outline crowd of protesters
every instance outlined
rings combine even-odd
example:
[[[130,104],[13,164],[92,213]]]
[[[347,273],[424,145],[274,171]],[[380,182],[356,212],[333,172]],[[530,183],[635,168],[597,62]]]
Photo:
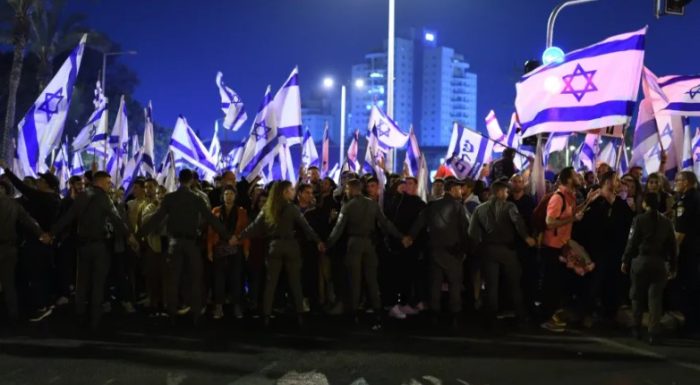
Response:
[[[527,172],[518,173],[509,150],[476,180],[461,180],[450,175],[433,179],[426,200],[419,198],[419,181],[414,177],[386,172],[382,177],[343,172],[338,184],[314,167],[301,171],[299,181],[249,182],[228,171],[210,181],[199,180],[196,173],[186,169],[179,173],[180,189],[170,193],[153,178],[138,178],[129,192],[114,188],[109,174],[95,169],[69,179],[66,193],[60,194],[58,178],[49,172],[20,180],[6,167],[0,181],[0,285],[9,322],[49,322],[56,308],[73,304],[78,321],[98,331],[102,315],[111,311],[142,312],[171,323],[181,317],[197,324],[204,316],[223,322],[251,317],[267,326],[283,313],[293,314],[295,322],[302,326],[307,313],[343,316],[378,330],[387,317],[401,320],[425,313],[437,328],[447,318],[450,327],[462,328],[466,317],[475,317],[488,330],[512,317],[514,327],[536,325],[557,333],[572,327],[617,326],[631,328],[634,335],[655,344],[665,327],[691,331],[700,327],[700,201],[695,173],[681,170],[671,182],[659,173],[644,176],[639,166],[621,176],[604,163],[594,171],[579,173],[567,166],[547,183],[547,193],[537,202],[529,192]]]

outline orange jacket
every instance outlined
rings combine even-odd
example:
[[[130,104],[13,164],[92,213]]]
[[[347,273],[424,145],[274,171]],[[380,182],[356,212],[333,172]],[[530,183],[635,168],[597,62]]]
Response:
[[[249,222],[247,212],[243,207],[237,207],[237,220],[234,232],[235,235],[239,235],[247,226]],[[219,234],[209,225],[207,240],[207,246],[208,258],[211,259],[213,255],[214,246],[221,240]],[[241,240],[241,245],[245,256],[249,255],[249,248],[250,244],[248,240]],[[212,214],[218,218],[219,218],[223,206],[212,208]]]

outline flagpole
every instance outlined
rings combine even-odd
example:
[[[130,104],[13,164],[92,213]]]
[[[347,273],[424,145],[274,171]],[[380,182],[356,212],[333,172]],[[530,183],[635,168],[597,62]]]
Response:
[[[394,88],[395,66],[395,0],[389,0],[388,28],[387,51],[387,91],[386,110],[387,116],[393,119],[394,117]],[[388,168],[393,172],[394,170],[394,159],[396,156],[396,149],[392,149],[389,153],[387,157]]]
[[[340,150],[339,164],[343,165],[344,157],[344,150],[346,130],[346,86],[342,84],[341,89],[341,104],[340,133]]]

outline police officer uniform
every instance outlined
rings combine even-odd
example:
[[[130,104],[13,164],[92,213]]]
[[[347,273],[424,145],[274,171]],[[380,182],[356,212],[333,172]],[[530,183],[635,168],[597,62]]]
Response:
[[[99,324],[102,313],[102,305],[105,282],[109,271],[111,254],[108,247],[108,242],[112,236],[108,229],[112,228],[116,236],[126,236],[128,229],[126,223],[119,215],[114,205],[104,190],[96,186],[90,186],[82,193],[77,196],[74,203],[66,214],[62,216],[51,229],[51,234],[58,235],[77,222],[78,262],[76,281],[76,313],[80,318],[85,315],[88,291],[90,291],[91,326],[94,330]]]
[[[359,307],[362,280],[363,276],[367,286],[367,294],[372,308],[379,314],[381,306],[377,276],[378,261],[376,251],[376,247],[373,238],[378,226],[384,233],[400,239],[402,235],[397,229],[383,214],[377,202],[364,196],[359,195],[353,197],[342,206],[338,220],[331,233],[328,240],[328,248],[332,247],[344,233],[347,237],[347,250],[345,254],[345,266],[349,275],[350,289],[350,309],[355,312]]]
[[[675,231],[685,235],[679,246],[679,255],[678,278],[669,285],[673,310],[680,310],[686,317],[689,327],[700,328],[700,216],[700,192],[695,188],[690,188],[680,196],[674,207],[674,219]]]
[[[439,312],[440,308],[442,283],[446,276],[448,284],[450,313],[460,313],[462,306],[461,294],[463,275],[463,261],[467,251],[468,223],[466,210],[459,199],[455,199],[450,194],[446,194],[438,200],[430,202],[426,208],[422,210],[409,232],[409,236],[415,240],[423,229],[427,229],[429,253],[431,259],[430,266],[430,306],[433,311]],[[448,181],[446,191],[451,188],[455,181]]]
[[[166,195],[157,210],[142,226],[137,233],[139,238],[159,230],[161,225],[164,220],[169,240],[167,264],[168,276],[166,299],[168,312],[173,318],[177,311],[179,287],[184,268],[189,276],[186,282],[191,282],[191,287],[185,291],[187,302],[191,307],[195,324],[201,315],[202,303],[202,285],[203,263],[201,255],[200,234],[200,224],[202,219],[208,223],[223,239],[229,239],[231,235],[227,231],[225,227],[209,210],[204,200],[187,186],[180,186],[176,191]]]
[[[645,304],[648,304],[649,312],[648,330],[650,335],[656,334],[663,311],[662,299],[669,271],[673,272],[677,271],[678,257],[674,231],[670,220],[655,210],[649,210],[634,219],[622,261],[624,265],[630,267],[631,286],[629,295],[632,303],[634,327],[638,330],[641,324]]]
[[[481,271],[486,287],[486,292],[488,303],[487,321],[492,321],[498,308],[500,277],[501,271],[507,281],[516,314],[522,321],[525,317],[525,311],[520,283],[522,271],[516,252],[516,240],[518,236],[524,240],[530,237],[525,224],[514,203],[507,201],[500,201],[493,196],[491,199],[477,207],[473,215],[469,228],[470,239],[476,247],[476,252],[481,260]]]
[[[17,321],[18,315],[18,310],[17,295],[15,281],[15,270],[17,262],[17,225],[20,225],[38,238],[42,231],[37,223],[26,211],[22,206],[13,199],[6,195],[12,189],[3,182],[3,186],[0,187],[5,189],[5,193],[0,193],[0,231],[0,284],[4,293],[5,302],[9,316],[12,322]]]
[[[270,240],[268,256],[266,262],[267,274],[263,299],[263,315],[268,318],[271,313],[275,292],[280,274],[283,267],[286,271],[290,290],[295,304],[295,309],[298,314],[303,313],[303,301],[301,277],[302,260],[299,243],[295,235],[295,227],[301,228],[307,239],[317,244],[321,242],[320,238],[307,222],[296,205],[288,202],[281,210],[276,224],[272,225],[265,220],[264,212],[260,212],[254,221],[243,230],[238,238],[245,239],[254,236],[264,236]]]

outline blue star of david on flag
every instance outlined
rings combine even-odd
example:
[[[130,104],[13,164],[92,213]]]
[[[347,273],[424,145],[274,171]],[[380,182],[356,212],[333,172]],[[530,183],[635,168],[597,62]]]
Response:
[[[688,94],[692,100],[696,95],[700,94],[700,85],[697,85],[689,90],[686,94]]]
[[[560,94],[572,94],[576,98],[578,102],[581,102],[586,93],[599,91],[593,82],[593,77],[598,70],[585,71],[581,65],[578,63],[572,74],[564,75],[562,78],[565,84],[564,90]],[[586,83],[582,89],[574,89],[573,81],[578,77],[583,77]]]
[[[45,98],[38,108],[38,110],[46,113],[46,120],[50,121],[52,116],[58,113],[58,107],[62,99],[64,98],[63,93],[63,88],[61,87],[55,93],[48,92],[45,94]]]
[[[377,136],[380,137],[384,136],[389,137],[390,133],[390,127],[387,126],[385,122],[381,121],[376,125],[377,132]]]
[[[256,140],[262,140],[266,139],[271,130],[271,128],[266,125],[264,121],[262,122],[256,122],[255,124],[255,128],[253,133],[255,136]]]

